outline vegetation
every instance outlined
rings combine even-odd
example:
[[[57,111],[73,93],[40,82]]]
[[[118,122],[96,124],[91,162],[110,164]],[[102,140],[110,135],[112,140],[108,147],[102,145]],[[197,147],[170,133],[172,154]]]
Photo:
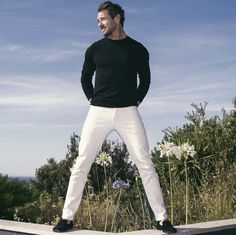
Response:
[[[207,102],[199,105],[193,104],[194,110],[185,117],[191,122],[182,126],[184,127],[174,129],[169,128],[164,131],[165,134],[163,139],[168,142],[171,142],[177,145],[186,142],[195,146],[196,154],[194,157],[187,160],[187,166],[184,164],[184,159],[181,161],[176,161],[175,157],[171,158],[171,181],[168,173],[167,158],[159,158],[159,152],[156,147],[152,153],[161,181],[167,201],[167,205],[171,204],[169,193],[169,189],[173,187],[173,193],[172,197],[174,202],[172,210],[175,212],[172,219],[177,224],[183,223],[186,219],[186,201],[187,199],[189,205],[188,212],[188,223],[192,223],[196,222],[232,218],[236,217],[236,180],[235,182],[236,171],[236,99],[233,100],[234,108],[227,114],[225,110],[222,110],[222,118],[215,116],[208,119],[206,115]],[[188,177],[189,197],[186,199],[186,184],[185,169],[187,167]]]
[[[181,127],[164,129],[163,141],[152,150],[151,154],[160,179],[165,201],[170,219],[175,225],[179,224],[231,218],[236,217],[236,97],[233,101],[233,109],[228,113],[222,109],[222,115],[208,118],[206,114],[207,103],[199,104],[192,104],[193,109],[192,113],[187,113],[186,118],[188,122]],[[134,164],[130,162],[128,152],[124,143],[105,141],[90,171],[84,193],[82,201],[74,220],[76,225],[83,229],[118,232],[150,228],[154,218],[144,192],[138,172]],[[36,170],[36,178],[31,186],[35,194],[35,200],[22,206],[15,204],[15,220],[49,224],[55,224],[60,217],[65,197],[71,169],[78,155],[79,137],[73,133],[68,148],[68,152],[64,160],[57,162],[53,159],[49,159],[48,163]]]
[[[13,179],[11,179],[7,176],[2,176],[4,175],[0,174],[0,219],[13,219],[14,211],[16,206],[21,206],[30,201],[33,199],[33,195],[30,189],[29,185],[25,184]]]

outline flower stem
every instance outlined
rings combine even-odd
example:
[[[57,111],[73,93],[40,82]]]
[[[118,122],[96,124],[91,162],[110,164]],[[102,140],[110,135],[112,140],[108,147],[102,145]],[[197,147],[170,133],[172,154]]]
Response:
[[[173,187],[172,183],[173,184],[172,180],[171,169],[170,157],[168,155],[168,163],[169,173],[170,189],[170,196],[171,212],[171,223],[173,224],[174,211],[173,198]]]
[[[140,199],[142,211],[143,217],[143,227],[145,230],[145,216],[144,205],[143,204],[141,192],[137,181],[136,184],[137,182],[137,187]]]
[[[105,180],[105,184],[107,197],[106,210],[105,219],[105,223],[104,232],[108,231],[107,230],[108,216],[108,211],[109,207],[108,202],[109,197],[108,186],[107,177],[106,172],[106,168],[104,164],[104,170]]]
[[[98,192],[100,190],[100,186],[98,172],[98,168],[96,163],[96,176],[97,180]]]
[[[188,224],[188,220],[189,208],[189,183],[188,172],[187,165],[187,161],[185,158],[185,180],[186,186],[185,190],[186,188],[185,195],[186,200],[185,205],[185,223]]]
[[[120,202],[121,195],[122,193],[122,189],[120,189],[119,192],[119,194],[116,207],[115,210],[114,216],[113,216],[111,228],[111,233],[113,230],[113,228],[116,216],[119,206]]]
[[[93,226],[92,218],[91,209],[89,195],[87,187],[85,187],[86,192],[87,196],[88,210],[89,214],[90,226],[91,229]]]

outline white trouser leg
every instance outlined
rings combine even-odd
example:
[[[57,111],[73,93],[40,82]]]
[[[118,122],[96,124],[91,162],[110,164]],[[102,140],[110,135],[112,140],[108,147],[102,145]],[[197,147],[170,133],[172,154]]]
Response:
[[[162,192],[160,187],[159,178],[155,170],[154,165],[151,159],[149,152],[149,148],[146,133],[140,116],[138,111],[136,107],[129,107],[125,109],[119,109],[119,112],[116,113],[115,128],[127,146],[128,150],[136,165],[140,174],[149,203],[154,213],[156,220],[163,220],[167,219],[166,209],[164,204]]]
[[[63,219],[73,220],[75,214],[81,201],[84,189],[85,184],[87,180],[87,176],[92,165],[99,150],[106,137],[113,128],[113,119],[110,110],[103,108],[91,106],[84,124],[81,135],[81,139],[79,145],[79,155],[74,166],[71,174],[62,216]]]
[[[70,179],[62,216],[63,219],[73,220],[74,215],[80,203],[89,171],[98,151],[100,148],[107,135],[114,129],[120,134],[128,148],[130,154],[134,160],[141,176],[145,191],[151,207],[154,213],[156,220],[165,220],[167,216],[160,187],[159,180],[153,164],[150,158],[147,137],[142,121],[136,107],[118,108],[104,108],[91,106],[82,131],[80,144],[79,145],[79,155],[73,169]]]

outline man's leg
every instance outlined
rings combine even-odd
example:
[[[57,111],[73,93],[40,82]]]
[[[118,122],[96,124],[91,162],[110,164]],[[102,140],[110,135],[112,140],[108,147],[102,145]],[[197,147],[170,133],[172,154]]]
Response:
[[[117,112],[116,121],[116,129],[127,146],[129,152],[134,161],[134,162],[137,167],[142,180],[147,197],[150,205],[154,213],[156,221],[167,220],[167,215],[160,186],[159,179],[150,156],[149,152],[149,148],[146,134],[141,118],[137,110],[137,108],[132,106],[127,108],[121,109]]]
[[[91,106],[87,117],[82,130],[80,143],[79,144],[79,155],[74,166],[71,174],[68,188],[65,202],[63,210],[62,218],[68,220],[72,220],[79,206],[82,197],[85,184],[87,180],[87,176],[92,165],[99,150],[106,137],[112,129],[112,120],[111,116],[109,112],[104,112],[103,108]]]

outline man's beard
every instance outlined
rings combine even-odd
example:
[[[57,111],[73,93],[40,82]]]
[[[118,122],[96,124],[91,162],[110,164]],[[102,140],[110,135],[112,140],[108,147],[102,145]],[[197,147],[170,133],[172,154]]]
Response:
[[[106,31],[103,33],[104,38],[105,37],[109,37],[112,33],[112,31],[110,30]]]
[[[110,37],[108,36],[112,35],[113,31],[113,28],[109,27],[111,28],[107,27],[106,27],[105,31],[102,31],[104,37]]]

